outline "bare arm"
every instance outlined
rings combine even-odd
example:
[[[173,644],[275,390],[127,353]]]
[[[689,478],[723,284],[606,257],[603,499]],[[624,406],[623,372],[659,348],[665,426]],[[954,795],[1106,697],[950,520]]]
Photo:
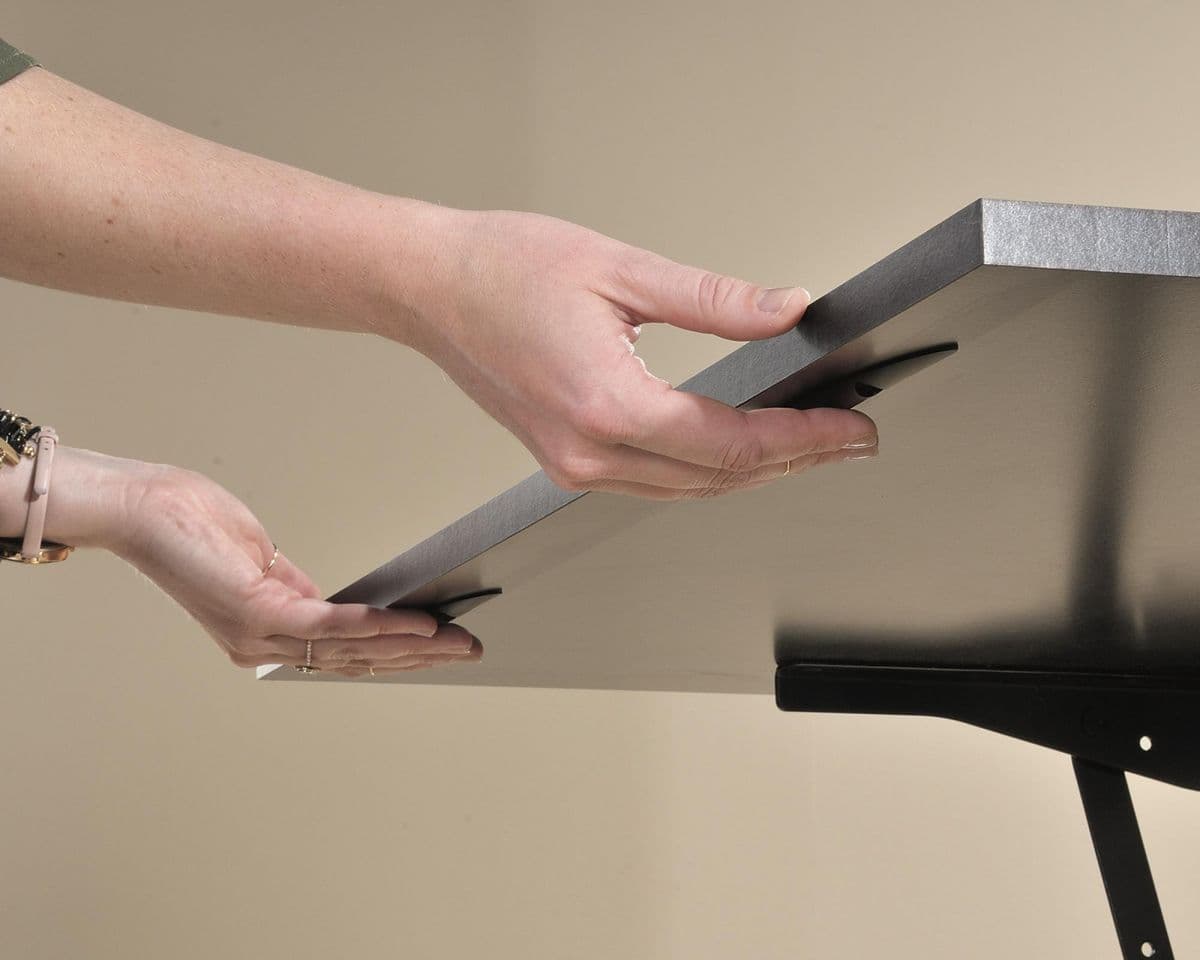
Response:
[[[101,296],[330,329],[375,333],[419,349],[525,444],[555,483],[572,490],[601,490],[666,500],[703,498],[757,486],[812,466],[873,455],[878,437],[871,419],[856,411],[772,409],[744,411],[675,388],[650,373],[635,352],[641,324],[658,322],[739,341],[787,334],[802,317],[810,298],[800,287],[770,289],[679,263],[556,218],[511,211],[464,211],[373,193],[213,143],[142,116],[36,67],[0,87],[0,274],[29,282]]]
[[[443,222],[456,212],[432,204],[374,193],[196,137],[129,110],[41,68],[31,68],[0,88],[0,275],[40,285],[103,297],[347,331],[371,331],[404,341],[418,305],[429,299],[428,283]]]

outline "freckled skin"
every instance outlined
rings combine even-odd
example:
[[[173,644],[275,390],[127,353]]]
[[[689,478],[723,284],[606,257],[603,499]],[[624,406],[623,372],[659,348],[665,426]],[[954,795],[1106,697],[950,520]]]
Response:
[[[433,204],[364,190],[199,138],[128,110],[39,67],[5,82],[0,93],[0,276],[92,295],[329,329],[382,334],[405,342],[426,304],[438,302],[441,274],[455,256],[449,224],[460,217]],[[29,238],[44,237],[48,221],[64,232],[38,251]]]

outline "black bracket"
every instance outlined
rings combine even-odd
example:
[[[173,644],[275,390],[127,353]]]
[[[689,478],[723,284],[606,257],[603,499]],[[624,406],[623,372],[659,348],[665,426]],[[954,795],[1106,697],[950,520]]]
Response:
[[[403,599],[394,602],[390,607],[394,609],[415,608],[431,613],[440,623],[449,623],[486,602],[502,594],[502,588],[488,588],[454,596],[430,603],[415,605]]]
[[[1070,754],[1124,960],[1152,957],[1171,960],[1173,955],[1124,773],[1130,771],[1190,789],[1200,790],[1200,753],[1194,746],[1200,736],[1200,679],[1064,672],[808,663],[782,664],[776,672],[776,701],[780,709],[791,711],[931,716],[957,720]]]

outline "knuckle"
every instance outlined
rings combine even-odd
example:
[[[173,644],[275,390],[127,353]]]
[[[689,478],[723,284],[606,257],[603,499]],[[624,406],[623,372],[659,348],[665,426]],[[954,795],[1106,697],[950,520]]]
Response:
[[[547,472],[553,482],[557,485],[569,491],[581,491],[589,489],[594,484],[603,479],[605,471],[603,461],[593,455],[577,450],[571,450],[561,454]]]
[[[720,466],[724,472],[741,473],[756,469],[763,464],[764,456],[764,450],[762,442],[759,438],[752,436],[737,437],[727,442],[720,454]]]
[[[717,473],[709,487],[715,491],[714,496],[736,490],[753,481],[756,474],[752,471],[737,473]]]
[[[697,287],[697,306],[702,313],[722,313],[732,301],[738,297],[745,287],[743,282],[730,277],[705,271],[700,277]]]
[[[238,621],[234,628],[225,632],[226,639],[224,644],[230,660],[238,666],[245,667],[255,667],[280,661],[280,649],[287,649],[279,642],[284,639],[278,635],[266,635],[267,631],[258,631],[248,627],[243,621]]]
[[[710,499],[718,497],[730,492],[732,488],[727,481],[707,488],[702,492],[701,499]]]
[[[230,648],[226,650],[229,660],[236,666],[242,668],[246,668],[258,666],[261,662],[261,658],[245,651],[234,648]]]
[[[724,491],[721,487],[708,486],[695,488],[687,491],[683,491],[684,496],[683,499],[692,500],[705,500],[714,498],[721,495]]]
[[[543,467],[544,471],[550,480],[558,487],[563,490],[570,492],[580,492],[582,488],[578,487],[573,481],[569,479],[558,469],[556,465],[548,464]]]

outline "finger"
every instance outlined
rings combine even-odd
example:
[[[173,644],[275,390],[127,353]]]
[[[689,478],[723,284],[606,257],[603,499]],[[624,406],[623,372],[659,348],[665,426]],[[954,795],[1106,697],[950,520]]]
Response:
[[[482,658],[483,648],[479,639],[469,634],[471,643],[465,652],[438,655],[422,654],[379,661],[359,660],[342,664],[335,664],[336,669],[345,666],[353,668],[360,667],[369,671],[372,667],[377,672],[391,670],[409,669],[416,665],[436,665],[464,661],[477,661]]]
[[[749,491],[768,484],[773,480],[757,481],[719,491],[713,488],[686,490],[678,488],[655,486],[634,481],[614,480],[599,480],[591,489],[597,492],[612,493],[659,501],[669,502],[707,499],[739,491]]]
[[[443,663],[419,663],[414,665],[399,667],[383,666],[374,668],[374,677],[381,677],[434,667],[441,668],[460,662],[469,663],[478,662],[478,658],[469,658],[465,657]],[[371,675],[369,669],[366,674]]]
[[[671,501],[708,499],[737,492],[756,489],[788,475],[795,476],[817,466],[874,457],[878,452],[877,447],[865,450],[833,451],[796,459],[791,462],[790,468],[785,464],[774,464],[767,468],[773,476],[734,485],[683,490],[676,488],[656,486],[632,481],[608,479],[597,481],[592,490],[615,493],[656,500]]]
[[[353,679],[365,677],[370,678],[390,674],[426,669],[438,665],[430,662],[420,661],[401,667],[386,669],[376,667],[372,674],[372,668],[360,666],[348,666],[331,670],[330,672]]]
[[[407,634],[384,635],[376,638],[362,638],[313,640],[313,661],[328,662],[355,660],[368,660],[372,662],[381,662],[405,657],[439,655],[461,655],[470,651],[474,640],[473,636],[460,626],[448,624],[442,626],[434,637],[428,638]]]
[[[409,634],[387,634],[376,637],[342,638],[308,640],[283,634],[274,634],[243,644],[243,652],[277,662],[292,658],[304,663],[308,643],[312,643],[312,659],[314,664],[345,662],[351,660],[368,660],[372,662],[381,662],[403,657],[438,655],[461,655],[471,650],[474,639],[470,633],[457,625],[448,624],[442,626],[433,638]]]
[[[378,672],[382,670],[408,668],[414,665],[433,665],[482,659],[482,647],[476,643],[475,648],[465,653],[445,654],[425,653],[375,661],[367,657],[320,660],[314,657],[310,665],[305,657],[286,654],[269,655],[265,654],[236,659],[239,666],[256,667],[265,665],[300,666],[311,666],[321,672],[341,672],[348,669],[368,672],[373,668]]]
[[[428,637],[433,635],[439,626],[435,617],[425,611],[381,608],[363,604],[337,604],[313,597],[301,597],[282,606],[273,619],[272,627],[276,633],[303,639],[345,639],[397,634],[417,634]]]
[[[376,664],[360,661],[331,667],[330,672],[350,677],[377,677],[435,667],[440,667],[459,662],[470,663],[479,662],[482,657],[482,647],[477,644],[475,650],[466,655],[431,658],[408,658]]]
[[[302,596],[312,598],[320,598],[323,594],[307,574],[298,567],[280,551],[273,567],[265,574],[265,578],[274,578],[279,580]]]
[[[777,478],[783,474],[785,467],[783,463],[764,465],[749,471],[735,472],[697,465],[626,445],[600,446],[590,461],[577,461],[578,483],[583,489],[596,489],[591,478],[628,481],[659,487],[673,488],[681,490],[736,489],[748,483]]]
[[[633,251],[622,264],[611,297],[618,305],[631,311],[645,321],[666,323],[683,329],[712,334],[739,341],[767,338],[785,332],[795,326],[810,302],[812,296],[802,287],[767,289],[739,279],[684,265],[648,251]]]
[[[482,658],[482,651],[462,656],[436,660],[421,660],[409,663],[387,663],[373,666],[375,676],[386,676],[390,674],[406,672],[416,669],[424,669],[430,667],[443,667],[458,663],[478,663]],[[371,667],[366,672],[370,675]]]
[[[627,418],[617,439],[631,446],[691,463],[732,472],[750,471],[770,463],[777,463],[850,447],[861,449],[878,445],[878,434],[872,419],[857,411],[831,408],[806,409],[770,408],[744,411],[708,398],[647,380],[640,382],[645,400],[637,405],[638,414]]]

